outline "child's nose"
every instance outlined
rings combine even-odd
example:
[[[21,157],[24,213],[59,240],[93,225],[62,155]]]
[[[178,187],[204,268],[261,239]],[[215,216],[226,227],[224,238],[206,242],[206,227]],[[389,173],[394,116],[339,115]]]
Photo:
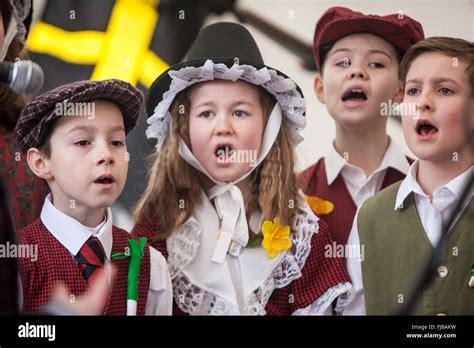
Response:
[[[218,135],[229,135],[233,134],[234,130],[233,129],[232,120],[231,116],[224,115],[222,116],[218,116],[217,118],[216,133]]]
[[[356,78],[361,79],[365,79],[367,76],[367,74],[365,70],[359,65],[353,64],[355,65],[351,65],[349,72],[349,79],[354,79]]]
[[[105,144],[99,147],[98,151],[97,164],[100,165],[105,164],[109,165],[115,163],[114,158],[112,152],[109,147]]]
[[[421,94],[416,106],[419,111],[433,111],[434,107],[434,105],[432,101],[431,94],[427,91],[423,91]]]

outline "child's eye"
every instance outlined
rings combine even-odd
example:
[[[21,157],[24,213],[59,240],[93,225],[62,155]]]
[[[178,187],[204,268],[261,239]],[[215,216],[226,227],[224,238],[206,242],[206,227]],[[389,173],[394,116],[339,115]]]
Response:
[[[74,144],[80,147],[83,147],[91,144],[91,142],[87,140],[80,140],[74,143]]]
[[[336,63],[335,65],[341,67],[346,67],[350,65],[350,62],[348,58],[344,58],[344,59]]]
[[[201,113],[201,115],[200,113],[198,117],[208,118],[212,116],[212,113],[209,111],[205,111]]]
[[[371,62],[370,64],[369,62],[369,67],[376,68],[383,68],[386,66],[381,63],[377,62]]]
[[[112,143],[111,144],[115,147],[120,147],[124,145],[124,142],[123,142],[119,140],[114,140],[110,142]]]
[[[406,88],[406,93],[407,95],[411,95],[411,96],[416,94],[418,91],[418,89],[416,88],[408,88],[407,90]]]
[[[438,90],[442,93],[440,94],[447,95],[452,95],[453,93],[453,92],[450,88],[444,87],[443,87]]]
[[[248,113],[242,110],[235,110],[233,114],[237,117],[243,117],[248,115]]]

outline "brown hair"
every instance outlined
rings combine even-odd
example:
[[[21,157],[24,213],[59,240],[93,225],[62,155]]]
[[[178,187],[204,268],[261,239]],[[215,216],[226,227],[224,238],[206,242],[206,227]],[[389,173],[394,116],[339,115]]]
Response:
[[[414,60],[423,53],[432,52],[438,52],[457,59],[460,60],[464,60],[468,65],[466,70],[471,88],[472,95],[474,95],[474,43],[459,38],[443,37],[430,37],[415,44],[408,49],[400,65],[400,78],[404,84],[408,73],[408,72]]]
[[[1,115],[0,120],[0,124],[4,126],[9,131],[13,131],[22,110],[26,104],[24,97],[17,93],[11,90],[7,84],[0,84],[0,111]],[[23,45],[16,37],[9,46],[5,61],[13,62],[18,58],[23,59],[27,59],[27,54],[23,49]],[[0,8],[5,30],[7,28],[12,15],[12,10],[8,1],[0,1]]]
[[[190,88],[177,95],[170,109],[172,119],[170,132],[164,141],[160,153],[152,155],[153,164],[149,174],[148,184],[142,197],[138,203],[134,213],[137,222],[157,222],[159,227],[154,240],[165,239],[190,217],[196,204],[200,202],[201,187],[206,187],[207,177],[191,166],[178,154],[179,135],[189,147],[190,141],[189,137],[188,116]],[[294,167],[294,151],[286,128],[282,126],[275,142],[267,157],[251,175],[251,193],[247,208],[247,215],[258,209],[262,210],[263,220],[272,220],[277,216],[283,225],[294,226],[298,211],[299,201],[296,178]],[[274,105],[274,100],[266,91],[258,87],[266,123]],[[178,113],[184,105],[184,115]],[[184,204],[184,209],[179,205]]]

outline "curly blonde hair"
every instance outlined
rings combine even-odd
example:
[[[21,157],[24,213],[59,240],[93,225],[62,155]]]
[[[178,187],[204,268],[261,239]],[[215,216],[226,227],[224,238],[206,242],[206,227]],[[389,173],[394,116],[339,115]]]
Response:
[[[170,132],[164,141],[161,152],[151,155],[152,166],[149,172],[148,184],[134,211],[135,218],[138,223],[146,221],[156,223],[159,227],[154,240],[164,240],[190,217],[196,204],[200,202],[201,196],[201,189],[209,188],[209,179],[203,174],[187,163],[178,153],[179,137],[190,147],[189,128],[189,115],[190,95],[191,87],[178,94],[170,109],[172,119]],[[255,210],[261,210],[264,220],[272,220],[277,216],[283,225],[294,226],[301,202],[298,193],[296,175],[294,170],[295,160],[293,147],[285,126],[282,126],[275,142],[266,158],[250,176],[250,196],[247,206],[247,217]],[[273,97],[260,87],[255,87],[259,90],[260,100],[264,113],[264,120],[266,124],[275,102]]]

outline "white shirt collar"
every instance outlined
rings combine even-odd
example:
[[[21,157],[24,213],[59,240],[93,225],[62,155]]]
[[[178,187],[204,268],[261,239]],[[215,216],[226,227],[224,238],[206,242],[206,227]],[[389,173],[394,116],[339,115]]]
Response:
[[[410,166],[404,153],[396,143],[389,137],[389,145],[379,166],[374,172],[374,174],[380,171],[385,170],[389,167],[391,167],[406,175],[410,168]],[[331,185],[338,176],[344,167],[357,167],[347,163],[343,156],[340,155],[336,150],[333,143],[330,147],[329,151],[325,158],[326,173],[328,185]]]
[[[104,249],[107,259],[110,259],[112,247],[112,216],[111,209],[107,207],[106,214],[106,219],[94,228],[90,228],[83,225],[75,219],[57,209],[51,202],[51,193],[45,198],[40,217],[44,225],[49,231],[72,255],[76,256],[83,245],[91,236],[97,237],[100,241]]]
[[[406,177],[402,182],[399,188],[396,199],[395,210],[402,208],[405,200],[412,192],[427,198],[429,197],[423,190],[417,181],[416,176],[418,169],[419,162],[417,159],[411,166],[409,172]],[[462,192],[465,186],[468,182],[470,178],[470,175],[474,175],[473,171],[474,167],[471,167],[461,174],[454,178],[446,184],[436,189],[433,194],[434,195],[442,189],[445,188],[449,190],[455,196],[458,201],[461,198]],[[474,194],[474,190],[471,186],[471,198]]]

